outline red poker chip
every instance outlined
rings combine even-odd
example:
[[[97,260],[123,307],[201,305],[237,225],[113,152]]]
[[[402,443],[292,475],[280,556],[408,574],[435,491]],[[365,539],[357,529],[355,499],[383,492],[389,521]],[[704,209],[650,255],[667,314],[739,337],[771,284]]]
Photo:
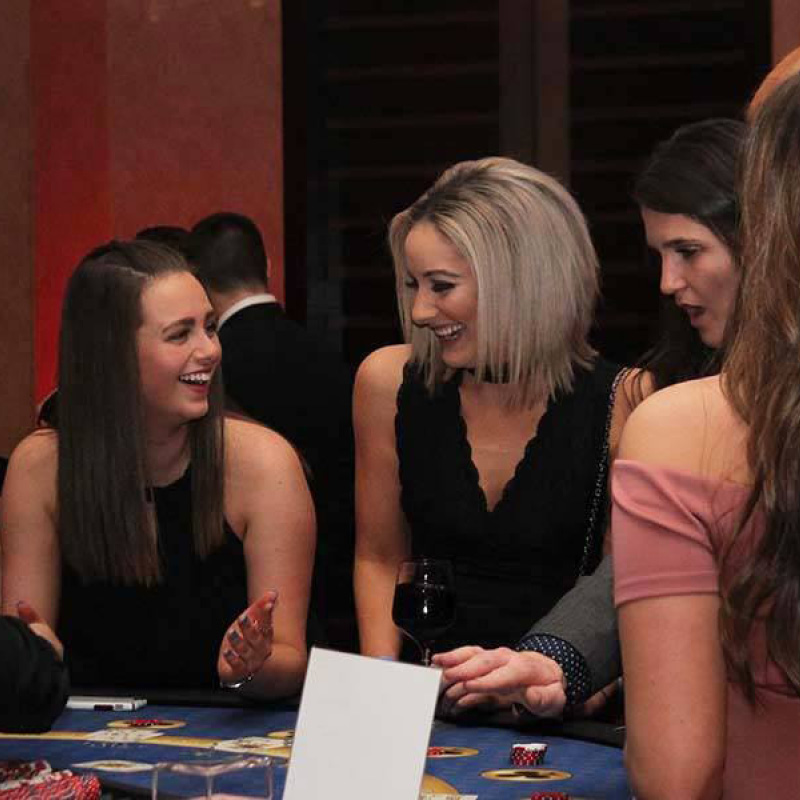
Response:
[[[440,756],[445,754],[446,749],[442,747],[432,746],[429,747],[427,752],[428,756]]]
[[[513,766],[533,766],[541,764],[547,751],[547,745],[542,743],[518,743],[511,746],[510,761]]]
[[[541,791],[543,792],[535,792],[530,795],[530,800],[570,800],[570,795],[563,792]]]
[[[128,722],[129,727],[134,728],[146,728],[164,724],[164,720],[154,719],[135,719]]]
[[[77,776],[67,770],[51,772],[47,762],[34,762],[19,765],[16,780],[6,780],[0,791],[0,800],[100,800],[101,791],[98,778],[93,775],[85,775]],[[40,764],[44,764],[46,769],[39,769],[31,775],[24,776],[20,774],[36,769]]]

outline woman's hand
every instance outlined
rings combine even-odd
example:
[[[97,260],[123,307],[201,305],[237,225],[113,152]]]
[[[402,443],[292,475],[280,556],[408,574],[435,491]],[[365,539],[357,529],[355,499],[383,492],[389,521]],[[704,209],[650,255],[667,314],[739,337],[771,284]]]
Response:
[[[234,688],[248,681],[257,673],[272,654],[273,640],[273,610],[277,602],[277,591],[268,591],[246,609],[231,625],[226,633],[221,646],[218,662],[218,670],[221,683],[225,686]]]
[[[31,630],[37,635],[44,639],[51,645],[60,661],[63,661],[64,651],[63,645],[53,630],[30,604],[22,600],[17,603],[17,614],[20,620],[26,623]]]

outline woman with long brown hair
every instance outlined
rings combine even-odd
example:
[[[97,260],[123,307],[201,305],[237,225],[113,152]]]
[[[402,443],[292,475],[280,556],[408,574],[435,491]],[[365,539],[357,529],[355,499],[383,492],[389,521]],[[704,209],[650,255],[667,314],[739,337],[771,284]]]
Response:
[[[800,78],[792,78],[774,92],[754,117],[743,154],[741,283],[721,375],[673,386],[645,401],[627,422],[613,476],[613,516],[616,594],[626,682],[627,760],[636,797],[796,797],[800,731],[800,419],[800,183]]]
[[[59,633],[74,683],[81,686],[212,688],[222,684],[262,698],[290,694],[300,689],[306,665],[305,626],[314,543],[314,515],[302,468],[290,444],[263,426],[222,417],[216,318],[204,290],[180,255],[157,243],[114,242],[93,251],[79,264],[68,285],[64,303],[60,341],[58,426],[35,431],[18,446],[10,462],[3,498],[2,539],[2,605],[9,614],[21,599],[30,602]]]

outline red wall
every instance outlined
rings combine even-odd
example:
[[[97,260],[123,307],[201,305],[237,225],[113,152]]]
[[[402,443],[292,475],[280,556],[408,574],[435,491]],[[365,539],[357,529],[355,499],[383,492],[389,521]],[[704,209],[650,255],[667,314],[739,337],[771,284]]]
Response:
[[[2,18],[0,22],[0,169],[0,309],[0,369],[4,378],[0,381],[0,454],[6,455],[32,424],[34,387],[32,237],[31,137],[30,58],[30,12],[28,0],[5,0],[2,4]]]
[[[37,0],[31,3],[31,74],[34,146],[33,169],[34,210],[33,221],[34,246],[36,391],[39,398],[55,385],[58,329],[61,300],[66,279],[77,262],[91,247],[111,237],[111,201],[109,179],[109,148],[107,119],[106,24],[105,4],[92,0],[72,0],[68,5],[59,0]]]
[[[252,216],[264,233],[272,262],[272,290],[283,299],[281,57],[280,0],[255,3],[244,0],[174,0],[156,3],[151,0],[37,0],[31,3],[31,77],[34,138],[33,160],[34,213],[36,393],[41,398],[56,382],[56,348],[60,305],[66,278],[80,258],[92,247],[113,237],[130,238],[142,227],[159,224],[191,225],[201,217],[218,210],[233,210]]]

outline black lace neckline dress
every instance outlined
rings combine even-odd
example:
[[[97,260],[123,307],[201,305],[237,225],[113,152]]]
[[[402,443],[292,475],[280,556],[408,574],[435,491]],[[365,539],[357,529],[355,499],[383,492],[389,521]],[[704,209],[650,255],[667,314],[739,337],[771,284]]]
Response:
[[[619,367],[598,359],[591,369],[577,369],[573,391],[557,395],[548,405],[498,503],[489,511],[472,455],[460,402],[461,373],[457,374],[431,398],[415,368],[407,364],[398,397],[395,423],[402,506],[411,530],[414,555],[449,559],[455,564],[458,616],[454,627],[435,645],[438,651],[465,644],[479,644],[485,647],[511,646],[572,587],[581,571],[592,571],[601,557],[606,514],[607,431]]]

